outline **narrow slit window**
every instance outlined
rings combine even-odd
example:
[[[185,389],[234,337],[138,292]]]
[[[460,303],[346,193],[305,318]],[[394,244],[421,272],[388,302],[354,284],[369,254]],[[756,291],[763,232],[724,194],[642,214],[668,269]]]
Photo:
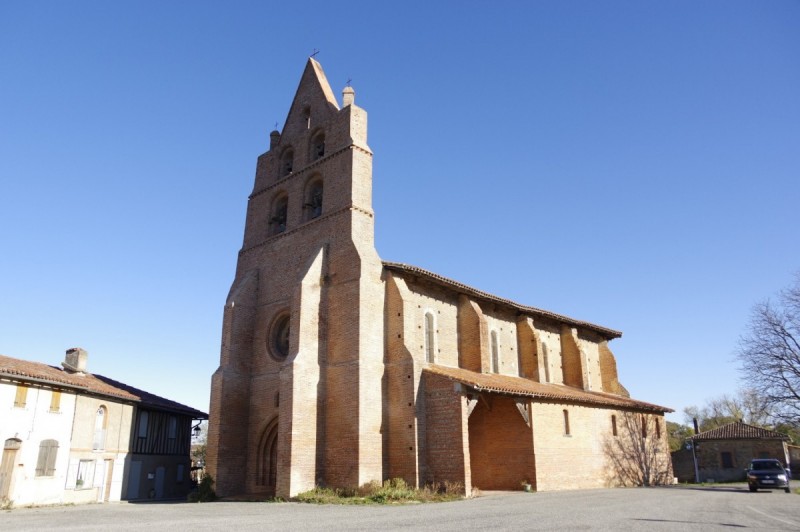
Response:
[[[570,428],[569,414],[568,410],[564,409],[563,411],[564,431],[564,435],[568,436],[571,435]]]
[[[425,315],[425,347],[426,361],[430,363],[435,362],[435,328],[434,317],[432,313],[428,312]]]
[[[499,373],[499,351],[498,338],[497,331],[491,331],[491,355],[492,373]]]
[[[543,361],[545,377],[545,382],[548,383],[550,382],[550,368],[548,356],[548,349],[546,344],[543,340],[542,345],[542,349]]]
[[[611,417],[612,431],[613,436],[618,436],[616,415],[612,415]]]

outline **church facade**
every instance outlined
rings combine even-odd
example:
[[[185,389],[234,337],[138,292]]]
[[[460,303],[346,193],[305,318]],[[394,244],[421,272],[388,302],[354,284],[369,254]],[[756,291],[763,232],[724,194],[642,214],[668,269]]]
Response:
[[[618,380],[616,362],[608,342],[622,335],[618,331],[503,299],[413,266],[382,261],[375,250],[372,202],[372,153],[367,142],[367,112],[355,105],[353,88],[345,87],[340,107],[318,62],[309,58],[282,131],[271,132],[269,150],[258,158],[254,187],[248,202],[243,244],[224,311],[220,364],[212,379],[207,465],[219,496],[242,495],[290,497],[317,486],[348,487],[399,477],[416,486],[455,481],[466,489],[518,489],[528,483],[537,491],[641,483],[622,471],[631,467],[645,471],[644,484],[672,479],[663,407],[631,399]]]

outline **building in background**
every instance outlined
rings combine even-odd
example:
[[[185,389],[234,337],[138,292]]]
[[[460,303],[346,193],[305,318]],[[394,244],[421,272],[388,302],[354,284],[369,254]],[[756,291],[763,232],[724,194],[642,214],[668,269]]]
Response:
[[[354,89],[345,87],[340,107],[318,62],[309,58],[282,131],[271,132],[269,151],[259,156],[236,273],[224,310],[220,366],[213,375],[207,462],[219,495],[252,494],[289,497],[318,485],[348,488],[399,476],[414,486],[452,482],[471,488],[552,490],[672,480],[663,414],[671,409],[631,399],[617,377],[616,361],[608,342],[622,335],[618,331],[497,297],[416,267],[382,261],[375,250],[372,199],[372,152],[367,143],[367,112],[355,105]],[[646,476],[638,480],[620,472],[637,459]],[[408,216],[421,216],[409,204]]]
[[[0,500],[7,499],[18,505],[97,502],[185,497],[191,488],[189,450],[193,420],[207,419],[205,413],[87,371],[88,355],[82,348],[68,349],[62,368],[0,355],[0,438],[4,443],[0,472]]]
[[[773,458],[779,460],[787,470],[793,465],[790,449],[790,438],[786,434],[746,424],[742,422],[734,422],[695,435],[687,440],[687,448],[672,453],[675,474],[681,482],[726,482],[747,480],[745,471],[752,459],[763,458]]]

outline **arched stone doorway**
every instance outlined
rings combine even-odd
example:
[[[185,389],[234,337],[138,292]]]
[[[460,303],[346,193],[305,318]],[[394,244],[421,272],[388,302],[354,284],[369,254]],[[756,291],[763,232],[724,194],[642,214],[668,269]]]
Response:
[[[533,438],[527,401],[516,402],[515,398],[482,393],[469,418],[469,441],[471,478],[473,486],[483,490],[520,490],[524,481],[535,487],[535,460],[533,448]]]
[[[276,492],[277,466],[278,426],[278,421],[276,417],[274,420],[270,422],[264,430],[259,445],[258,453],[257,476],[257,485],[260,491],[264,491],[269,496],[274,497]]]

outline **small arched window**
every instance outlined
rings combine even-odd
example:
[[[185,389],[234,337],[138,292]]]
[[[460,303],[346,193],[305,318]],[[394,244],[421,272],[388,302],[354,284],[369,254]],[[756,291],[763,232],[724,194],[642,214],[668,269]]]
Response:
[[[321,180],[317,179],[312,182],[308,187],[304,207],[306,211],[306,219],[311,220],[317,218],[322,215],[323,197],[323,184]]]
[[[613,437],[618,435],[617,426],[617,422],[616,415],[612,415],[611,418],[612,429],[612,433]]]
[[[490,337],[491,349],[491,355],[492,373],[499,373],[499,345],[497,331],[492,330]]]
[[[288,207],[288,200],[287,196],[281,196],[274,201],[272,211],[272,215],[270,219],[270,234],[273,235],[281,233],[285,231],[287,227]]]
[[[314,161],[321,158],[325,156],[325,137],[324,132],[320,132],[313,136],[310,145],[310,161]]]
[[[107,411],[104,406],[100,406],[96,413],[93,443],[93,450],[103,450],[105,447],[107,416]]]
[[[569,414],[568,410],[564,409],[563,411],[564,429],[564,435],[570,435],[571,433],[570,431]]]
[[[425,349],[426,361],[430,363],[435,363],[435,322],[433,312],[426,312],[425,317]]]
[[[283,152],[281,157],[279,177],[283,177],[287,176],[292,173],[293,167],[294,153],[292,149],[288,149]]]

